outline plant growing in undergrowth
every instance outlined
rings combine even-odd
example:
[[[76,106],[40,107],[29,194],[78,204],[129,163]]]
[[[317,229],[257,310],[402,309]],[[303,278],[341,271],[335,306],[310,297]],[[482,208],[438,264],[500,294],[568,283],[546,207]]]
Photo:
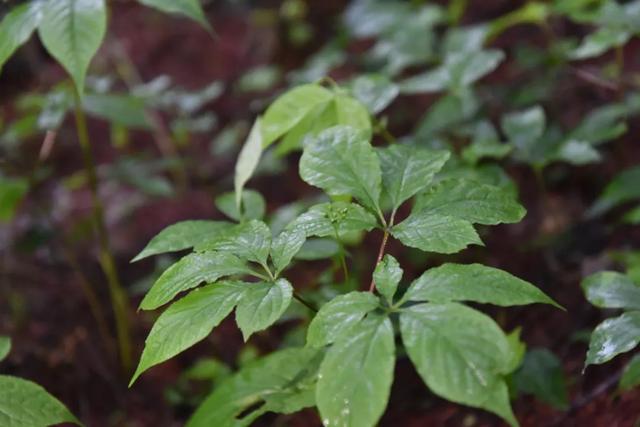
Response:
[[[625,311],[619,316],[606,319],[595,328],[591,335],[585,363],[585,370],[589,365],[606,363],[621,354],[633,350],[640,342],[640,285],[627,275],[612,271],[603,271],[588,276],[583,280],[582,285],[587,300],[596,307],[608,309],[621,309]],[[636,355],[629,361],[621,375],[619,386],[624,391],[640,384],[640,356]]]
[[[193,250],[167,269],[153,285],[139,307],[149,311],[168,304],[184,291],[191,292],[171,304],[158,318],[149,335],[132,383],[146,370],[182,352],[203,339],[235,309],[235,320],[245,339],[277,322],[295,298],[313,315],[306,334],[306,346],[278,351],[252,363],[224,382],[207,398],[189,421],[190,426],[246,425],[265,412],[289,413],[316,405],[325,426],[374,426],[383,413],[389,397],[397,351],[395,336],[399,333],[404,350],[431,391],[448,400],[491,411],[516,426],[505,378],[519,366],[524,350],[517,333],[506,335],[490,317],[463,303],[470,302],[507,306],[541,303],[557,305],[538,288],[502,270],[478,264],[445,264],[428,270],[406,287],[401,286],[403,271],[397,259],[385,252],[390,237],[406,246],[428,252],[454,254],[472,244],[483,245],[473,224],[490,225],[519,222],[526,212],[511,193],[499,187],[463,179],[437,179],[437,174],[449,159],[449,152],[402,144],[379,147],[371,146],[371,123],[365,107],[336,87],[332,90],[316,85],[303,85],[282,95],[257,119],[236,164],[236,198],[218,199],[218,206],[239,224],[222,221],[186,221],[170,226],[153,239],[135,260],[167,251]],[[341,240],[346,234],[381,229],[383,235],[371,280],[362,284],[363,290],[341,294],[325,303],[318,311],[283,274],[308,238],[319,237]],[[281,139],[277,150],[304,148],[298,169],[302,180],[325,191],[331,200],[314,205],[273,236],[268,224],[258,219],[265,208],[256,192],[242,191],[258,164],[263,148]],[[410,214],[400,221],[397,217],[401,205],[413,200]]]
[[[24,379],[12,376],[0,375],[0,425],[7,426],[22,426],[43,427],[63,423],[70,423],[81,425],[74,415],[58,400],[37,384]],[[0,336],[0,362],[8,355],[11,349],[11,341],[8,337]]]

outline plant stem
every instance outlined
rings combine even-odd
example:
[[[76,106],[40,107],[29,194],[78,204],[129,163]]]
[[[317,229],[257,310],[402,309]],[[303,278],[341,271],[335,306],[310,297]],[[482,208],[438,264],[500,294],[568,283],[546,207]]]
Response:
[[[314,312],[318,312],[318,309],[313,306],[312,304],[307,301],[301,296],[296,292],[294,290],[293,295],[293,297],[302,304],[310,310]]]
[[[126,375],[130,372],[132,365],[132,356],[131,339],[128,318],[128,303],[126,294],[119,279],[113,255],[110,249],[109,239],[104,217],[104,209],[98,194],[98,183],[95,162],[93,157],[85,115],[83,110],[80,96],[76,88],[74,89],[75,105],[75,115],[78,139],[82,152],[85,171],[92,197],[93,209],[92,218],[99,245],[99,261],[107,280],[116,326],[116,331],[121,363]]]
[[[389,231],[393,225],[395,220],[395,216],[398,209],[394,209],[391,214],[389,224],[385,227],[383,237],[378,253],[374,267],[375,268],[382,259],[385,251],[389,236]],[[375,282],[372,276],[369,288],[369,292],[375,292]]]

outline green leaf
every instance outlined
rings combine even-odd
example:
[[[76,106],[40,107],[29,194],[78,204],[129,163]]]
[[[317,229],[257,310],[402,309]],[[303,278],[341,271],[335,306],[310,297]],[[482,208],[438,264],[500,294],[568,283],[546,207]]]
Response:
[[[624,313],[618,317],[608,319],[599,324],[592,333],[586,358],[585,367],[591,364],[602,364],[612,359],[616,356],[621,353],[627,352],[635,348],[640,341],[640,311],[631,311]]]
[[[339,254],[341,250],[340,244],[334,240],[330,239],[308,239],[303,245],[301,249],[295,256],[296,259],[309,261],[327,259],[335,256]]]
[[[264,114],[262,127],[263,145],[265,148],[291,130],[317,108],[323,108],[334,98],[334,94],[330,91],[317,84],[309,84],[296,87],[282,95],[271,104]]]
[[[584,279],[581,284],[587,298],[594,306],[602,308],[620,308],[640,310],[640,286],[636,284],[627,276],[618,272],[604,271],[592,275]]]
[[[473,165],[477,164],[481,159],[488,158],[501,159],[510,153],[513,148],[511,145],[500,142],[500,139],[494,126],[488,121],[482,120],[468,127],[470,132],[468,136],[472,137],[472,143],[464,148],[461,154],[462,159]]]
[[[640,224],[640,206],[638,206],[625,214],[623,218],[623,219],[626,223],[633,224],[635,225]]]
[[[469,221],[447,216],[433,214],[427,211],[423,211],[412,214],[402,222],[391,229],[391,234],[405,245],[425,251],[448,254],[457,252],[465,248],[470,244],[484,245],[472,225]]]
[[[490,225],[502,223],[517,223],[524,217],[526,211],[509,192],[499,187],[467,180],[450,179],[440,183],[418,197],[412,212],[423,212],[462,219],[475,223]]]
[[[477,311],[457,303],[423,304],[413,306],[401,312],[400,321],[402,338],[409,356],[420,375],[432,392],[448,400],[488,410],[497,414],[513,425],[517,424],[510,407],[507,389],[503,377],[511,359],[511,350],[505,335],[491,318]]]
[[[427,271],[412,283],[402,299],[406,301],[428,301],[440,303],[455,301],[470,301],[505,306],[523,305],[535,303],[542,303],[561,307],[533,285],[502,270],[478,264],[468,264],[468,265],[448,263]]]
[[[140,308],[144,310],[149,310],[157,308],[173,299],[179,293],[193,288],[204,282],[213,283],[221,277],[240,274],[246,274],[249,270],[245,264],[237,257],[230,253],[205,252],[187,255],[169,267],[158,279],[153,285],[141,303]]]
[[[235,193],[231,192],[225,193],[219,196],[215,200],[215,205],[219,210],[234,221],[241,222],[243,219],[248,220],[256,219],[260,220],[264,217],[266,209],[266,204],[264,199],[261,194],[255,191],[245,189],[242,193],[242,212],[238,209],[238,205],[236,204]]]
[[[367,318],[355,324],[342,334],[338,340],[328,351],[321,365],[316,390],[316,401],[324,426],[370,427],[376,424],[386,408],[392,382],[395,362],[395,350],[393,329],[388,317],[369,315]]]
[[[46,49],[67,71],[72,77],[79,93],[83,93],[86,72],[93,57],[96,53],[102,42],[105,35],[107,22],[107,14],[104,0],[57,0],[47,2],[43,10],[44,14],[42,21],[38,29],[40,38]]]
[[[456,90],[469,86],[482,77],[496,69],[499,64],[504,60],[504,52],[497,50],[492,49],[488,50],[464,51],[451,53],[446,57],[443,65],[435,69],[419,75],[410,78],[401,83],[401,89],[403,93],[409,94],[435,92],[447,89]]]
[[[131,262],[135,262],[147,257],[158,254],[183,250],[197,246],[211,239],[214,239],[227,229],[231,227],[231,223],[220,221],[194,220],[186,220],[170,225],[157,234],[137,256]]]
[[[507,336],[507,340],[509,344],[511,351],[511,358],[509,363],[505,368],[504,372],[510,374],[520,367],[523,361],[526,351],[526,344],[522,341],[520,337],[521,333],[521,328],[519,327],[510,332]]]
[[[437,100],[420,120],[418,128],[415,133],[417,141],[425,140],[429,141],[437,134],[453,128],[462,123],[474,117],[479,109],[480,103],[473,91],[466,89],[454,94],[449,94]]]
[[[377,265],[373,273],[373,277],[377,291],[386,299],[390,306],[393,304],[393,298],[397,290],[398,285],[402,277],[403,272],[397,260],[392,256],[387,254]]]
[[[19,178],[7,178],[0,175],[0,222],[7,222],[12,220],[15,214],[16,209],[28,191],[28,183],[25,179]]]
[[[151,124],[146,114],[144,100],[133,96],[118,94],[86,94],[82,101],[83,107],[88,113],[104,119],[112,123],[129,128],[151,130]]]
[[[57,399],[36,383],[16,377],[0,375],[0,425],[10,427],[43,427],[65,423],[72,423],[81,425],[74,415]]]
[[[315,380],[322,352],[316,349],[306,348],[292,348],[278,351],[253,361],[215,388],[213,392],[200,405],[187,423],[187,427],[235,427],[248,426],[258,417],[266,412],[291,413],[307,407],[314,406]]]
[[[255,122],[244,145],[239,154],[235,167],[234,185],[236,200],[237,210],[241,212],[241,206],[243,190],[244,186],[254,173],[262,154],[263,147],[262,128],[261,119],[258,117]]]
[[[555,159],[567,162],[574,165],[583,165],[600,161],[601,157],[599,153],[590,143],[582,141],[568,140],[563,143],[558,149],[554,156]]]
[[[640,355],[637,354],[631,359],[624,369],[619,385],[619,389],[623,391],[629,390],[639,385],[640,385]]]
[[[354,79],[351,84],[351,91],[355,98],[361,103],[366,106],[371,114],[377,114],[384,110],[399,94],[399,89],[397,85],[389,80],[389,78],[381,74],[369,74],[367,75],[361,75]]]
[[[337,201],[337,202],[319,204],[312,207],[306,212],[299,216],[287,226],[287,229],[303,231],[307,237],[315,236],[320,237],[328,237],[339,238],[346,234],[359,231],[369,231],[378,225],[375,217],[365,209],[359,205],[353,203]]]
[[[524,153],[525,157],[531,157],[529,154],[533,153],[536,145],[542,137],[546,127],[546,120],[544,110],[539,106],[535,106],[524,111],[514,112],[504,115],[501,121],[501,126],[509,141],[516,149]]]
[[[166,13],[176,14],[180,14],[194,20],[207,29],[210,29],[210,25],[207,21],[201,6],[199,0],[138,0],[144,5],[155,8]]]
[[[556,409],[563,410],[568,408],[569,404],[568,392],[564,374],[560,360],[552,353],[548,350],[543,348],[536,348],[527,352],[524,358],[522,366],[515,374],[514,379],[515,385],[519,392],[533,395],[538,399],[549,404]]]
[[[4,360],[10,352],[11,350],[11,340],[9,337],[5,336],[0,336],[0,361]]]
[[[4,17],[0,23],[0,72],[5,62],[10,58],[17,49],[29,39],[42,20],[42,8],[44,3],[40,1],[31,1],[14,7]]]
[[[248,284],[247,289],[239,303],[236,313],[236,320],[246,342],[253,333],[267,328],[280,318],[290,304],[292,297],[293,289],[290,283],[284,279],[279,279],[273,283],[262,282],[255,284]]]
[[[631,33],[623,29],[605,28],[600,28],[600,29],[586,36],[578,47],[569,54],[570,58],[576,60],[582,60],[599,56],[611,49],[611,48],[624,45],[631,37]]]
[[[322,307],[311,322],[308,329],[307,336],[307,345],[317,347],[321,347],[333,343],[345,329],[347,329],[358,322],[368,313],[376,309],[379,304],[379,300],[371,292],[361,292],[355,291],[343,295],[337,296]]]
[[[189,348],[209,335],[213,329],[225,318],[229,315],[238,302],[247,292],[251,284],[240,282],[233,282],[225,281],[202,287],[191,292],[186,296],[173,304],[158,318],[145,342],[145,347],[138,366],[130,382],[130,387],[142,373],[151,367],[163,362]]]
[[[637,166],[627,169],[616,175],[606,187],[601,195],[587,213],[591,216],[599,215],[609,210],[614,207],[632,200],[640,199],[640,186],[636,184],[640,181],[640,166]]]
[[[378,206],[381,187],[381,175],[379,159],[365,135],[361,132],[349,127],[339,126],[326,130],[306,144],[300,163],[300,175],[304,181],[312,185],[324,189],[330,196],[345,195],[352,195],[364,205],[375,212],[379,212]]]
[[[393,209],[397,209],[402,203],[428,187],[434,176],[444,165],[451,155],[448,151],[439,151],[405,145],[397,144],[377,150],[380,161],[382,173],[383,190],[388,196],[393,205]]]
[[[237,225],[228,229],[222,234],[194,248],[198,251],[218,251],[233,254],[242,259],[255,262],[266,265],[271,245],[271,233],[268,227],[264,222],[256,220],[253,220]]]
[[[279,275],[282,270],[290,263],[293,258],[299,251],[306,240],[306,234],[301,230],[297,230],[284,230],[272,241],[270,254],[275,270],[275,274]]]

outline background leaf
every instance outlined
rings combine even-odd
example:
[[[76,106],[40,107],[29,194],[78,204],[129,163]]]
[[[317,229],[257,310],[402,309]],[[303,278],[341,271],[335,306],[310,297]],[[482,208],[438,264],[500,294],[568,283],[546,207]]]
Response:
[[[555,408],[561,410],[567,409],[569,405],[569,400],[566,381],[561,362],[555,355],[548,350],[543,348],[536,348],[527,352],[525,356],[521,368],[514,374],[514,382],[519,392],[533,395],[538,399],[549,404]]]
[[[11,339],[8,337],[4,336],[0,336],[0,362],[5,359],[10,352],[11,350]]]
[[[629,351],[636,347],[640,341],[640,311],[631,311],[614,318],[609,318],[598,325],[592,333],[586,358],[585,367],[591,364],[602,364],[612,359],[619,354]]]
[[[166,13],[179,14],[183,15],[194,20],[207,29],[210,29],[210,25],[207,21],[201,6],[199,0],[137,0],[141,3],[147,6],[155,8]]]
[[[246,183],[252,176],[257,166],[262,154],[263,144],[261,119],[257,118],[244,145],[241,150],[235,166],[234,186],[236,197],[236,203],[238,211],[242,209],[241,205],[243,189]]]
[[[636,284],[627,276],[617,272],[606,271],[593,274],[582,281],[582,286],[586,297],[594,306],[602,308],[613,308],[640,309],[640,286]]]

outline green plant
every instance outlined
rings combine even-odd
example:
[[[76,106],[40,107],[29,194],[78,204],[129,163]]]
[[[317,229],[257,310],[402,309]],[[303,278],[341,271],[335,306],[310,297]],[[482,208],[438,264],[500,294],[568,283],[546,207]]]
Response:
[[[627,203],[640,200],[640,189],[638,183],[640,180],[640,167],[636,166],[625,170],[621,172],[613,178],[605,188],[588,213],[591,218],[605,213],[614,208]],[[640,205],[627,212],[623,217],[624,222],[632,224],[640,224]]]
[[[333,92],[314,84],[295,88],[278,98],[255,123],[236,165],[235,200],[219,199],[218,207],[240,224],[216,221],[187,221],[170,226],[153,239],[135,260],[163,252],[194,249],[162,274],[139,305],[145,311],[161,307],[185,291],[192,291],[167,308],[152,328],[132,383],[147,369],[170,358],[203,339],[236,308],[235,318],[245,340],[276,322],[295,299],[315,315],[308,326],[306,346],[277,352],[240,371],[211,395],[191,419],[190,425],[231,425],[241,412],[243,426],[265,411],[290,412],[316,405],[325,425],[373,426],[384,411],[392,382],[396,353],[394,336],[400,333],[405,350],[428,387],[436,394],[453,401],[492,411],[514,425],[505,378],[519,366],[522,354],[517,338],[509,338],[490,317],[462,303],[466,301],[506,306],[539,303],[557,305],[536,287],[503,271],[478,264],[447,264],[428,270],[399,293],[403,271],[395,257],[384,253],[391,236],[406,246],[429,252],[449,254],[482,242],[472,224],[492,224],[520,222],[525,212],[510,193],[498,187],[462,179],[433,179],[451,156],[447,151],[400,144],[374,149],[366,108],[336,88]],[[318,312],[282,274],[309,237],[333,238],[339,242],[351,232],[366,232],[379,228],[383,234],[372,278],[364,290],[341,294],[327,301]],[[255,193],[242,190],[257,166],[263,148],[281,139],[277,149],[304,146],[299,168],[301,179],[323,191],[334,200],[314,205],[290,223],[274,237],[267,224],[258,219],[264,210]],[[411,214],[397,222],[401,206],[413,199]],[[344,125],[347,119],[359,127]]]
[[[45,427],[56,424],[67,423],[81,424],[71,412],[58,400],[36,383],[17,377],[4,375],[0,375],[0,424],[5,426],[22,427]],[[0,336],[0,362],[8,355],[11,349],[11,341],[8,337]]]

